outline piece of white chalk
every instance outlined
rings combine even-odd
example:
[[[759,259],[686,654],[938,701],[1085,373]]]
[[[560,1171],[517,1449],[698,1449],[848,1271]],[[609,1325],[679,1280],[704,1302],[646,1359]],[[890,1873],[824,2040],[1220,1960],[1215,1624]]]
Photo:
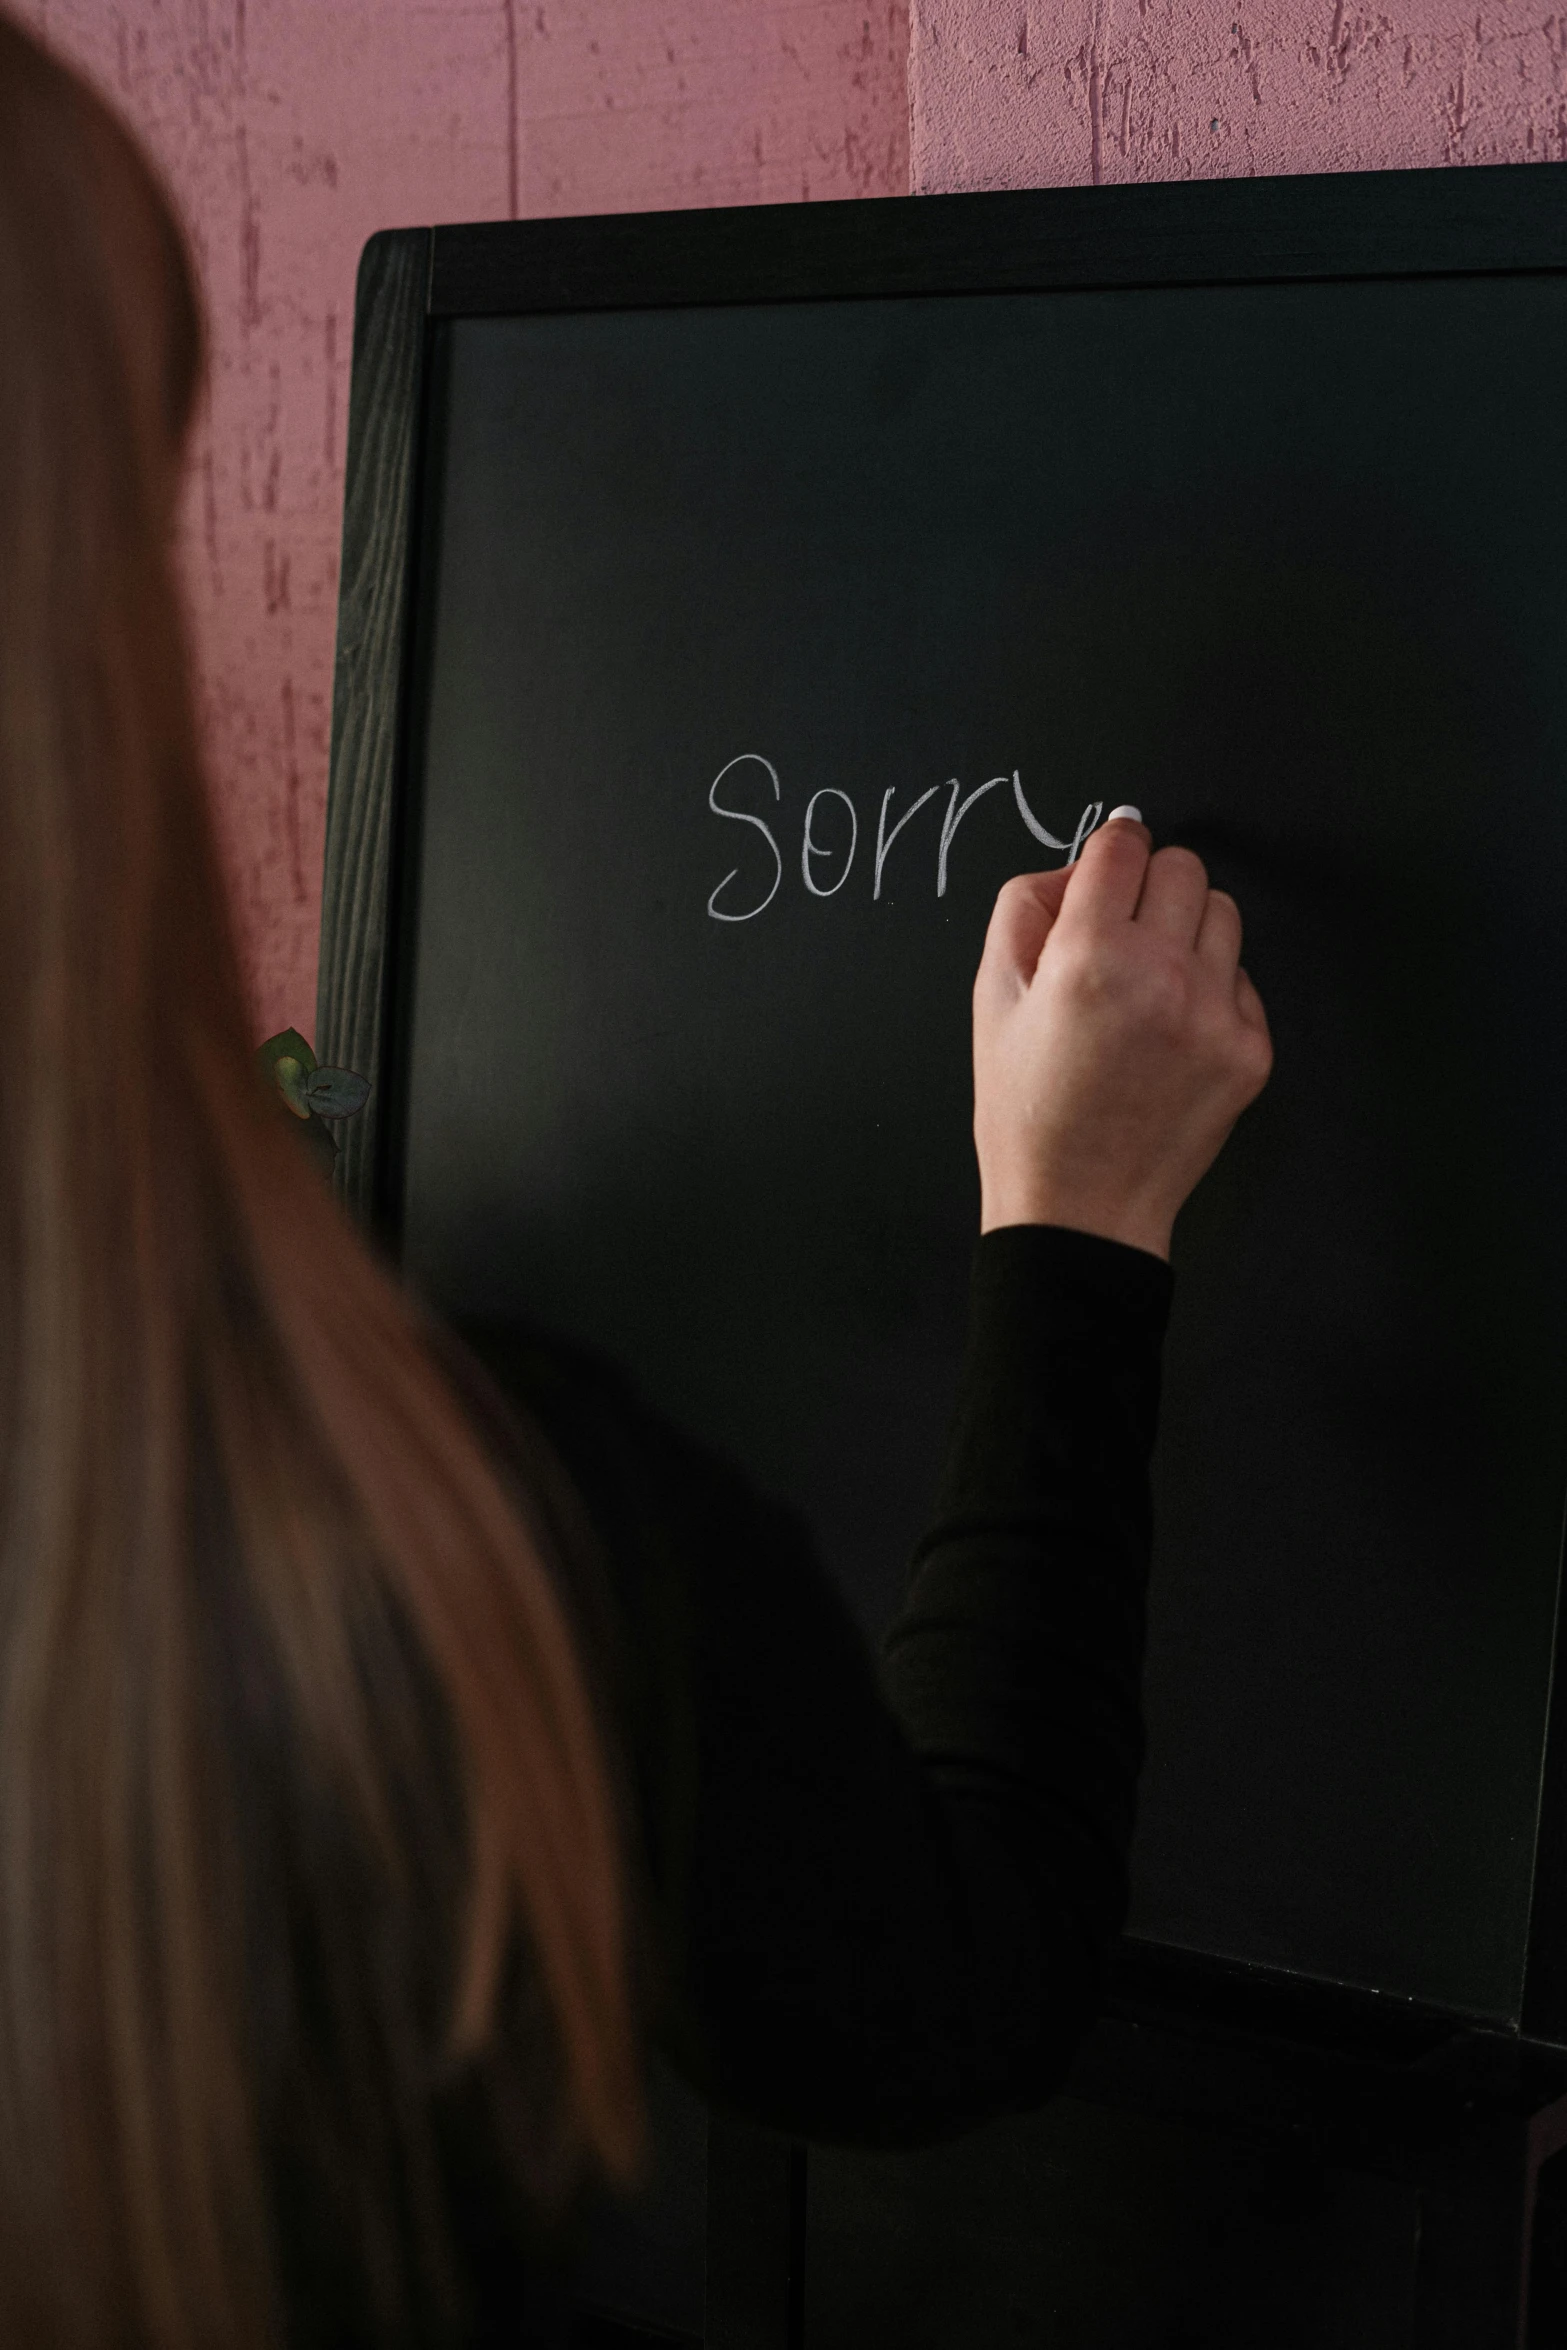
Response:
[[[1119,819],[1124,819],[1139,823],[1142,822],[1141,810],[1129,804],[1123,804],[1112,809],[1105,820],[1107,823]]]

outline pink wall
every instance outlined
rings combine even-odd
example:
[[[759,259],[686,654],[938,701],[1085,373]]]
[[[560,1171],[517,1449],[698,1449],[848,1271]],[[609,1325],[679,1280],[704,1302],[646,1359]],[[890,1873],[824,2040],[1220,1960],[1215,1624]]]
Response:
[[[1567,159],[1567,14],[1512,0],[1395,0],[1392,9],[1352,6],[1348,0],[911,0],[911,181],[915,191]]]
[[[902,193],[907,185],[904,0],[363,0],[9,0],[20,15],[98,79],[146,137],[181,201],[199,259],[213,327],[211,406],[189,492],[185,538],[210,755],[261,1034],[291,1023],[313,1032],[316,944],[354,272],[363,240],[378,226],[544,213]]]
[[[206,287],[213,328],[212,398],[187,502],[186,549],[211,759],[261,1030],[311,1024],[354,267],[362,240],[378,225],[528,214],[850,196],[948,188],[1567,156],[1567,16],[1511,0],[1407,0],[1398,14],[1354,10],[1346,0],[116,0],[10,0],[109,90],[149,140],[185,209]]]

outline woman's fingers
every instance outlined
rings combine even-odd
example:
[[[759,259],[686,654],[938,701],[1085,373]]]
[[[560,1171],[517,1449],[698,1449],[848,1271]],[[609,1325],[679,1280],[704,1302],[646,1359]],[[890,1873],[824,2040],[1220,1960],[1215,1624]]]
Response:
[[[1226,976],[1234,972],[1239,962],[1242,943],[1242,926],[1240,912],[1235,900],[1226,891],[1209,889],[1196,936],[1197,956],[1218,975]]]
[[[1183,848],[1168,847],[1155,852],[1149,861],[1136,913],[1137,923],[1189,949],[1197,942],[1210,895],[1205,867],[1195,854]]]
[[[1005,996],[1031,984],[1046,942],[1064,908],[1071,923],[1098,927],[1133,921],[1182,945],[1217,977],[1233,982],[1238,1017],[1266,1035],[1266,1018],[1255,987],[1239,968],[1243,928],[1238,905],[1228,892],[1210,888],[1202,861],[1190,851],[1174,847],[1153,852],[1146,828],[1139,822],[1117,818],[1090,837],[1077,864],[1013,878],[1000,891],[987,933],[976,990],[1000,987]]]
[[[1075,865],[1063,869],[1072,884],[1065,904],[1069,923],[1103,927],[1130,920],[1136,915],[1150,861],[1151,837],[1142,822],[1117,817],[1089,836]]]
[[[1000,891],[989,923],[976,986],[980,987],[1000,983],[1010,990],[1030,982],[1060,907],[1073,868],[1060,868],[1045,872],[1020,875],[1007,882]]]

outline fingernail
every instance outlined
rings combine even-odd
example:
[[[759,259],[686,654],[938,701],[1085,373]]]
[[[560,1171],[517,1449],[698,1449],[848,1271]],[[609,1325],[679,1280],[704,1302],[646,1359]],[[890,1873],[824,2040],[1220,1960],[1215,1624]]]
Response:
[[[1123,804],[1112,809],[1105,820],[1108,823],[1122,818],[1139,824],[1143,821],[1141,811],[1133,805]]]

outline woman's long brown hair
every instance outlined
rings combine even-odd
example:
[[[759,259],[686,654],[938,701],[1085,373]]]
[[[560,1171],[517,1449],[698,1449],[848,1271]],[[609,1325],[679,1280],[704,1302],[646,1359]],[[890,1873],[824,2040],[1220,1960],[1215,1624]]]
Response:
[[[0,16],[0,1159],[0,2338],[39,2350],[264,2350],[284,2336],[280,2209],[295,2146],[306,2228],[336,2225],[394,2336],[420,2298],[421,2092],[487,2045],[523,1948],[557,2092],[532,2121],[538,2177],[633,2161],[639,2112],[613,1788],[562,1604],[528,1528],[396,1289],[353,1235],[258,1085],[201,777],[170,535],[178,463],[201,368],[198,311],[171,211],[128,137],[74,76]],[[449,1890],[452,1925],[418,1914]]]

